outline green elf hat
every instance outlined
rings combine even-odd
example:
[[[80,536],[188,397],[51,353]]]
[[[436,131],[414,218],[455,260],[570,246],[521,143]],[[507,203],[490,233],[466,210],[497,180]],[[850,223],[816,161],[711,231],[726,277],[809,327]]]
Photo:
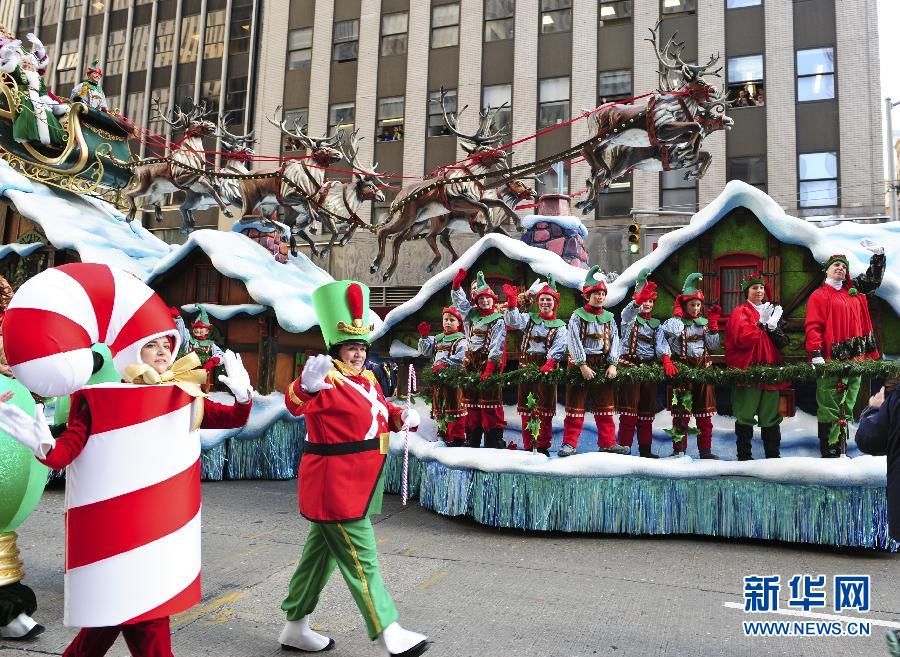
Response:
[[[702,273],[695,272],[688,275],[683,286],[682,291],[675,299],[673,314],[676,317],[683,317],[683,306],[689,301],[696,299],[704,302],[704,296],[702,291],[699,287],[700,283],[703,279]]]
[[[750,274],[745,275],[741,282],[741,291],[746,293],[749,288],[753,285],[760,284],[765,286],[765,282],[763,277],[761,273],[757,272],[756,273]]]
[[[99,65],[99,60],[95,59],[94,58],[89,66],[86,70],[86,74],[88,75],[96,73],[102,76],[103,72]]]
[[[477,271],[475,291],[472,294],[472,301],[475,302],[480,297],[486,295],[491,296],[496,303],[500,300],[491,287],[487,283],[482,271]]]
[[[849,294],[856,295],[858,292],[854,285],[850,274],[848,257],[844,254],[832,254],[824,264],[822,268],[825,272],[830,266],[836,262],[842,262],[845,266],[846,273],[845,274],[845,283],[850,286]]]
[[[369,287],[356,281],[342,280],[325,284],[314,290],[311,296],[314,310],[317,316],[322,334],[327,347],[350,342],[362,343],[368,346],[370,342],[370,335],[374,328],[373,324],[369,322]]]
[[[548,295],[554,298],[554,308],[558,308],[560,299],[554,276],[552,274],[548,274],[547,281],[542,288],[538,290],[534,297],[535,301],[542,295]]]
[[[637,297],[647,282],[651,273],[651,270],[647,268],[643,268],[638,274],[633,295],[633,299]],[[658,296],[656,292],[654,292],[651,298],[655,300]]]
[[[214,328],[210,322],[208,314],[206,310],[203,306],[198,305],[199,313],[196,318],[191,325],[191,329],[198,328],[202,328],[209,329]]]
[[[591,292],[598,291],[607,291],[606,281],[599,265],[594,265],[589,269],[582,286],[582,293],[585,298],[589,296]]]

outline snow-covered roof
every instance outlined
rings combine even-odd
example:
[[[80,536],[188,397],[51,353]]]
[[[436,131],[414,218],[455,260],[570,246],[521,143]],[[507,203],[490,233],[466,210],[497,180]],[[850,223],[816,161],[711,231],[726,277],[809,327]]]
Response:
[[[28,244],[13,243],[0,246],[0,260],[11,254],[15,254],[19,256],[26,256],[43,247],[42,242],[36,242]]]
[[[547,250],[530,246],[519,240],[501,234],[488,234],[480,239],[468,249],[449,267],[440,272],[424,283],[417,294],[413,298],[390,311],[385,318],[383,326],[373,333],[372,340],[380,338],[392,327],[422,308],[429,299],[442,288],[450,284],[459,268],[471,268],[482,254],[490,248],[497,248],[509,258],[526,264],[538,275],[544,277],[552,273],[558,285],[580,290],[587,273],[584,269],[567,264],[556,254]]]
[[[890,259],[900,252],[900,222],[877,224],[860,224],[846,221],[823,229],[806,220],[788,215],[771,197],[756,188],[741,181],[730,181],[717,198],[694,215],[688,225],[661,236],[656,249],[627,268],[609,287],[607,303],[613,305],[621,302],[634,284],[638,274],[644,268],[654,270],[679,248],[704,233],[736,207],[745,207],[756,215],[768,231],[782,242],[807,247],[818,262],[825,262],[832,254],[843,253],[848,256],[851,275],[862,274],[868,266],[871,253],[859,245],[860,239],[867,238],[886,248],[889,262],[882,284],[874,294],[886,301],[900,314],[900,276],[896,267],[891,267]]]
[[[536,223],[543,222],[556,224],[562,228],[577,231],[584,238],[588,236],[588,231],[581,219],[575,216],[569,215],[529,215],[522,218],[522,225],[525,230],[530,230]]]
[[[243,304],[225,305],[219,304],[203,303],[202,306],[207,312],[211,316],[216,319],[226,321],[239,314],[257,315],[266,311],[267,307],[259,304]],[[190,303],[181,305],[181,310],[190,313],[194,313],[199,312],[199,304]]]

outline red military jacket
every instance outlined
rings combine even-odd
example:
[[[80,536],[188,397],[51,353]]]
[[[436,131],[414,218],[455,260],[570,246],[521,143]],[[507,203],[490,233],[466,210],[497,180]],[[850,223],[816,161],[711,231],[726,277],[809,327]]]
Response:
[[[402,409],[387,402],[373,374],[364,370],[362,374],[355,374],[336,359],[335,368],[328,377],[333,388],[310,394],[303,392],[299,378],[290,384],[285,395],[286,406],[294,416],[305,416],[307,432],[298,478],[300,513],[309,520],[317,522],[348,522],[361,519],[366,516],[381,475],[387,452],[389,432],[400,430]]]

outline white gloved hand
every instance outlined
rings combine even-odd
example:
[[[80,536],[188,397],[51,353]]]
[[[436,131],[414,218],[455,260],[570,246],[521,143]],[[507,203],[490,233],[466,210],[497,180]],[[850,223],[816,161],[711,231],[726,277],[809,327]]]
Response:
[[[38,458],[45,458],[55,445],[56,441],[51,434],[50,429],[44,416],[43,404],[37,404],[33,417],[21,409],[9,403],[0,403],[0,430],[6,433],[15,440],[31,450]]]
[[[45,55],[45,47],[41,40],[33,33],[27,33],[26,37],[28,41],[32,43],[32,51],[36,54],[41,58]]]
[[[222,359],[226,374],[218,377],[220,382],[229,388],[238,403],[246,403],[250,401],[253,389],[250,380],[249,375],[245,368],[239,355],[230,350],[226,350],[223,355]]]
[[[402,410],[401,419],[404,425],[410,429],[416,429],[420,424],[421,419],[418,411],[412,408]]]
[[[824,365],[826,361],[825,361],[823,357],[819,356],[818,356],[811,359],[811,364],[814,366],[820,365]]]
[[[884,247],[878,244],[872,240],[865,238],[859,242],[860,246],[873,253],[873,254],[880,255],[884,254]]]
[[[326,377],[333,367],[332,359],[323,353],[312,357],[307,361],[301,374],[301,386],[304,391],[308,393],[313,393],[334,387],[325,381]]]
[[[769,321],[773,311],[773,306],[770,302],[765,302],[759,306],[758,310],[760,317],[759,322],[765,324]]]
[[[536,295],[539,290],[543,288],[546,283],[539,278],[528,288],[526,293],[532,296]]]
[[[769,330],[776,330],[783,314],[783,308],[779,305],[774,305],[770,316],[766,322],[766,325]]]

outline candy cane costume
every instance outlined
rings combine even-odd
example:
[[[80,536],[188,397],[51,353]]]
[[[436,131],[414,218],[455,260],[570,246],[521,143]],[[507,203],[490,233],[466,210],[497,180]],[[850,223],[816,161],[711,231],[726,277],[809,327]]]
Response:
[[[196,379],[205,380],[205,373],[183,359],[161,375],[141,365],[141,348],[155,338],[170,337],[171,352],[177,353],[179,338],[168,308],[149,287],[125,272],[102,265],[78,263],[47,270],[22,285],[6,313],[4,328],[7,357],[16,377],[32,391],[45,396],[73,393],[68,428],[41,460],[52,468],[67,467],[66,508],[65,625],[98,630],[82,630],[64,655],[104,654],[122,627],[133,654],[170,654],[158,651],[161,631],[168,642],[168,616],[186,610],[200,601],[200,443],[197,429],[241,426],[248,418],[251,404],[220,405],[203,398]],[[84,386],[94,367],[91,345],[100,342],[108,345],[117,369],[130,380],[160,384],[109,383]],[[164,620],[165,627],[135,640],[143,623]],[[238,401],[249,402],[249,392],[234,392]]]

